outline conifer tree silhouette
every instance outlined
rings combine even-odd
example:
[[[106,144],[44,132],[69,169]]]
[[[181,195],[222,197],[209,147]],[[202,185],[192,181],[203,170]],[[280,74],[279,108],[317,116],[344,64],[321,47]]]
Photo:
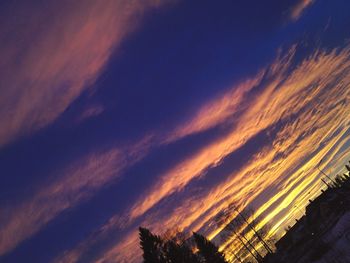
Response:
[[[203,257],[206,263],[227,263],[222,253],[218,251],[218,248],[211,242],[201,235],[196,233],[193,233],[194,238],[197,245],[198,251],[199,249],[199,254]]]
[[[167,262],[176,263],[201,263],[197,255],[194,254],[189,247],[184,244],[178,244],[173,241],[168,241],[166,244],[166,250]]]
[[[163,240],[160,236],[152,234],[148,229],[139,227],[140,246],[143,251],[143,257],[144,263],[202,263],[200,259],[184,242],[178,243],[173,240]]]
[[[164,258],[163,251],[163,243],[160,237],[151,233],[148,229],[140,227],[139,230],[140,244],[141,248],[143,251],[143,255],[144,263],[166,263],[165,256]]]

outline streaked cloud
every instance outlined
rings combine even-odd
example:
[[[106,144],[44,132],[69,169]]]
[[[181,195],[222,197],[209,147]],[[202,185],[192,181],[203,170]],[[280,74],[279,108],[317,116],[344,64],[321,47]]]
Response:
[[[11,186],[0,206],[0,257],[18,257],[31,241],[40,250],[35,242],[47,234],[63,214],[76,221],[82,208],[101,212],[101,219],[89,225],[90,236],[76,236],[63,246],[69,249],[59,254],[55,247],[48,257],[56,257],[53,262],[138,262],[140,258],[137,227],[142,225],[158,233],[174,228],[188,232],[199,231],[219,244],[222,251],[240,248],[234,240],[219,241],[226,224],[217,225],[214,218],[232,202],[240,209],[253,208],[260,219],[260,226],[271,224],[271,234],[281,235],[285,226],[294,222],[296,211],[304,208],[310,199],[314,198],[324,186],[316,166],[333,173],[341,171],[340,163],[349,159],[350,109],[350,45],[341,41],[342,48],[334,48],[344,35],[333,32],[326,50],[310,45],[306,39],[288,50],[278,51],[276,59],[264,67],[256,69],[279,44],[293,41],[304,24],[296,23],[282,29],[275,27],[275,18],[266,20],[269,30],[250,33],[260,21],[251,20],[245,29],[241,22],[217,11],[220,23],[206,24],[206,8],[198,13],[204,20],[192,16],[190,9],[198,6],[183,4],[168,13],[148,12],[173,0],[161,0],[49,1],[43,3],[28,3],[21,1],[3,5],[0,18],[1,51],[0,72],[1,81],[0,102],[0,147],[13,163],[5,167],[5,185]],[[285,10],[288,22],[297,21],[316,0],[300,0],[289,10],[285,2],[269,12],[271,18]],[[74,116],[62,129],[42,134],[46,142],[40,143],[41,136],[11,144],[52,124],[65,112],[72,118],[70,106]],[[96,92],[96,82],[108,66],[112,56],[124,51],[136,54],[117,57],[111,66],[112,75],[122,71],[126,76],[106,80],[106,89]],[[81,131],[86,132],[71,159],[59,156]],[[106,212],[106,207],[94,207],[100,193],[118,204],[115,210]],[[203,95],[192,102],[191,98],[183,98],[189,85],[197,86],[202,83]],[[182,100],[185,114],[176,117],[176,110],[163,118],[160,107],[171,107]],[[136,29],[141,29],[143,14],[152,14],[143,30],[132,39],[130,47],[120,48]],[[163,97],[170,79],[176,79],[173,84],[184,88],[171,93],[179,97],[168,103],[169,96]],[[203,62],[203,67],[184,67],[183,62],[193,57],[193,63]],[[17,161],[34,168],[27,173],[26,168],[10,171]],[[131,86],[131,92],[110,92],[119,81],[125,90]],[[305,24],[316,29],[305,37],[313,39],[318,30],[313,19]],[[49,149],[57,135],[62,143],[57,151]],[[114,96],[131,99],[113,108]],[[42,161],[33,153],[36,142],[42,151],[38,156],[50,155]],[[343,23],[327,21],[327,32]],[[176,21],[182,11],[189,12],[187,20]],[[256,72],[238,81],[237,76],[247,72]],[[114,200],[127,192],[128,200]],[[235,55],[242,51],[249,52],[249,57]],[[161,101],[148,109],[143,109],[144,105]],[[244,40],[235,45],[236,35]],[[50,167],[57,161],[61,168]],[[72,127],[89,119],[93,121]],[[38,172],[38,176],[32,181],[30,177]],[[321,38],[314,38],[320,46]],[[216,34],[204,36],[207,31]],[[118,190],[125,185],[131,188]],[[167,30],[172,34],[164,35]]]
[[[4,220],[2,224],[3,231],[0,237],[0,254],[4,254],[12,249],[19,243],[37,232],[62,212],[68,209],[76,206],[90,198],[97,191],[111,181],[115,180],[121,173],[126,168],[131,166],[147,155],[151,148],[174,142],[192,134],[204,131],[223,122],[229,110],[233,111],[237,109],[239,101],[243,99],[244,94],[258,82],[257,80],[248,80],[238,86],[237,91],[229,91],[226,97],[222,97],[215,101],[207,109],[201,109],[196,113],[193,114],[192,121],[187,122],[176,127],[172,130],[157,133],[146,136],[140,141],[132,143],[128,147],[118,148],[113,148],[105,152],[85,156],[80,160],[76,161],[66,169],[48,177],[55,176],[57,179],[52,182],[40,184],[36,193],[18,206],[9,208],[3,206],[2,211],[10,211],[10,213]],[[102,107],[97,106],[86,109],[81,116],[80,121],[100,113],[104,110]],[[200,119],[208,116],[209,108],[221,109],[222,115],[218,114],[216,117],[203,120]],[[156,201],[158,201],[165,195],[170,195],[172,190],[163,186],[163,192]],[[22,232],[15,238],[8,238],[16,232]],[[131,218],[127,220],[123,219],[126,223],[138,215],[133,214]],[[262,72],[257,78],[262,79]],[[42,205],[44,199],[46,205]],[[235,98],[235,102],[230,100]],[[187,184],[186,180],[183,185]],[[139,213],[143,214],[140,209]],[[198,162],[202,162],[199,158]]]
[[[299,0],[292,8],[289,15],[291,20],[295,21],[299,19],[305,10],[315,2],[315,0]]]
[[[293,205],[305,206],[308,200],[317,194],[322,185],[319,172],[314,168],[321,159],[325,157],[324,165],[330,165],[333,156],[339,155],[345,158],[343,146],[348,142],[349,121],[346,120],[350,110],[348,106],[350,96],[349,86],[350,54],[349,48],[327,52],[319,49],[296,65],[294,61],[297,47],[293,47],[286,55],[279,58],[263,72],[266,73],[257,90],[253,91],[253,87],[247,89],[257,93],[253,100],[251,96],[241,99],[240,104],[249,104],[240,115],[229,133],[210,143],[196,153],[181,162],[162,175],[160,181],[143,195],[124,216],[126,224],[120,225],[120,220],[111,220],[108,228],[130,227],[136,218],[143,218],[141,224],[160,232],[164,229],[174,227],[190,230],[203,230],[212,239],[224,228],[212,225],[213,217],[233,201],[241,210],[250,205],[255,208],[257,216],[263,215],[262,224],[270,222],[273,231],[293,221]],[[225,179],[200,191],[191,192],[190,183],[199,178],[205,181],[206,177],[210,175],[212,169],[219,169],[226,156],[243,146],[254,136],[263,130],[272,137],[263,148],[251,156],[251,160],[238,170],[227,175]],[[124,237],[128,242],[119,242],[113,247],[102,253],[101,261],[121,259],[131,262],[135,259],[130,249],[137,246],[137,234],[135,229]],[[173,208],[171,212],[165,209],[163,200],[171,196],[167,204]],[[206,105],[215,105],[215,100],[204,105],[198,112],[205,112]],[[235,108],[229,115],[225,110],[223,119],[230,119],[231,114],[235,114]],[[229,249],[233,244],[229,242],[222,244],[222,249]],[[195,118],[187,123],[201,123]],[[71,250],[76,255],[85,251]],[[97,242],[102,236],[92,238]],[[186,187],[187,194],[182,191]],[[219,99],[218,103],[226,100]],[[120,219],[121,215],[115,217]],[[118,222],[117,227],[114,222]]]
[[[243,101],[243,96],[238,96],[242,99],[232,105],[239,104],[242,108],[244,103],[248,103],[251,107],[247,112],[238,117],[236,125],[228,135],[220,138],[212,142],[201,150],[172,169],[162,176],[160,180],[146,196],[141,198],[140,202],[135,205],[131,212],[130,217],[134,218],[144,213],[163,198],[181,189],[192,180],[202,175],[208,169],[219,165],[222,160],[229,154],[243,145],[253,136],[270,125],[281,117],[282,111],[270,112],[277,115],[268,118],[265,111],[272,92],[281,81],[287,67],[282,65],[274,65],[271,69],[273,74],[274,67],[280,69],[277,76],[271,81],[270,85],[266,91],[266,98],[256,97],[255,100],[249,97],[249,101]],[[209,123],[201,127],[210,127],[219,120],[221,122],[236,113],[237,107],[227,107],[227,101],[231,101],[234,97],[235,91],[237,87],[233,87],[231,91],[226,94],[217,101],[210,102],[199,111],[200,113],[191,119],[184,130],[198,129],[198,123],[204,123],[208,120],[207,116],[213,107],[223,109],[222,114],[224,115],[222,119],[218,116],[214,119],[209,119]],[[276,63],[288,62],[291,54]],[[248,89],[245,84],[237,88],[243,88],[243,93]],[[251,89],[256,86],[256,81],[248,82],[254,85],[249,87]],[[261,74],[258,74],[257,80],[261,79]],[[205,115],[203,122],[199,118]],[[293,48],[290,52],[294,52]],[[207,114],[200,114],[203,112]]]
[[[243,109],[239,108],[242,107],[242,102],[244,98],[250,90],[260,83],[264,72],[260,72],[258,75],[251,79],[246,80],[236,85],[226,93],[220,96],[214,100],[210,102],[206,106],[201,108],[188,120],[183,124],[181,124],[177,127],[168,135],[167,134],[166,142],[172,142],[187,136],[207,130],[223,123],[229,122],[232,117],[232,113],[237,112]]]
[[[92,105],[94,106],[90,106],[83,110],[79,117],[77,119],[78,122],[81,122],[86,120],[90,118],[96,117],[102,113],[103,113],[105,109],[104,108],[102,105]]]
[[[45,225],[56,217],[65,210],[72,208],[87,200],[108,183],[111,183],[120,177],[123,171],[141,159],[147,152],[147,138],[127,147],[116,147],[104,152],[89,154],[74,162],[67,167],[52,174],[39,186],[37,186],[37,191],[15,206],[7,207],[9,206],[0,207],[2,216],[0,220],[0,255],[4,254],[10,251],[22,241],[40,231]]]
[[[50,184],[40,191],[32,198],[17,207],[11,207],[11,212],[1,222],[0,249],[0,254],[3,254],[11,249],[24,239],[37,232],[40,228],[51,220],[61,212],[91,195],[97,187],[102,185],[108,178],[117,176],[126,164],[120,152],[116,150],[97,156],[91,156],[75,165],[64,172],[63,178],[57,183]],[[3,212],[10,209],[2,208]]]
[[[164,4],[164,2],[154,0],[138,1],[108,0],[103,2],[90,0],[86,1],[62,1],[58,2],[50,1],[40,4],[34,5],[32,12],[23,14],[28,6],[25,1],[10,5],[9,10],[3,10],[2,21],[0,28],[0,34],[7,40],[0,43],[0,50],[2,57],[0,64],[1,89],[0,104],[0,146],[6,144],[20,136],[29,134],[51,123],[85,90],[90,88],[105,66],[110,56],[129,32],[134,29],[143,13],[146,9]],[[9,32],[17,32],[10,36]]]

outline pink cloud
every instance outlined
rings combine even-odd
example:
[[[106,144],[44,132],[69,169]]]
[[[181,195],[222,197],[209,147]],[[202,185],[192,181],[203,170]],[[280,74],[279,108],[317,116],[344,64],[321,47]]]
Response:
[[[47,1],[41,5],[30,5],[23,3],[16,6],[16,10],[8,10],[8,16],[4,15],[0,28],[0,34],[7,40],[0,43],[0,53],[3,54],[0,64],[1,89],[0,104],[0,146],[10,142],[21,136],[29,134],[51,123],[83,92],[92,85],[103,69],[112,53],[124,39],[127,33],[133,30],[137,25],[142,14],[148,8],[161,5],[161,2],[156,0],[136,1],[111,0],[101,1],[85,0],[87,1]],[[30,12],[26,11],[30,8]]]
[[[316,1],[314,0],[299,0],[299,2],[291,9],[290,14],[290,19],[294,21],[298,20],[301,16],[304,11]]]
[[[262,77],[261,72],[240,85],[236,85],[229,91],[206,103],[186,121],[177,125],[173,130],[148,137],[127,149],[135,161],[145,155],[151,146],[171,142],[185,136],[205,130],[228,121],[241,105],[249,104],[246,111],[242,112],[237,120],[237,126],[228,133],[187,158],[161,175],[161,179],[133,204],[125,217],[132,220],[145,215],[163,199],[172,194],[176,194],[194,179],[203,175],[208,168],[220,165],[223,158],[245,144],[249,139],[266,128],[308,106],[316,96],[329,104],[316,105],[322,110],[316,114],[311,109],[302,115],[298,122],[302,127],[287,127],[277,137],[273,145],[287,153],[290,146],[297,146],[295,152],[287,157],[284,167],[296,167],[300,161],[300,157],[309,153],[334,132],[334,124],[347,130],[349,125],[342,122],[349,112],[339,103],[333,108],[333,102],[341,100],[343,96],[349,97],[347,86],[350,81],[347,72],[349,68],[349,48],[338,52],[337,50],[327,53],[319,51],[304,60],[292,73],[288,70],[295,52],[294,46],[285,57],[276,60],[274,64],[269,66],[269,70],[264,72],[270,72],[269,80],[257,99],[247,102],[244,95],[260,83]],[[133,164],[128,162],[124,150],[113,149],[104,153],[85,157],[81,162],[73,163],[72,168],[61,172],[56,182],[44,184],[33,197],[16,207],[10,209],[14,212],[2,223],[3,229],[0,239],[0,254],[9,251],[24,239],[39,231],[44,225],[66,209],[73,207],[91,196],[96,191],[119,176],[122,170]],[[269,186],[278,182],[287,187],[280,178],[289,171],[280,169],[280,161],[273,163],[275,150],[257,156],[254,165],[247,164],[241,175],[231,175],[230,180],[214,189],[201,199],[188,202],[179,203],[175,213],[161,223],[171,226],[180,222],[183,227],[193,226],[194,222],[205,216],[205,221],[221,208],[223,204],[217,205],[220,198],[236,196],[242,207]],[[30,112],[42,117],[40,109],[44,107],[40,98],[39,103],[33,108],[26,104],[18,104],[24,106],[18,112],[25,112],[24,116]],[[297,132],[309,132],[315,125],[315,120],[323,126],[312,138]],[[292,192],[290,198],[296,197],[308,185],[304,185]],[[268,180],[259,180],[254,171],[262,174],[270,173]],[[78,94],[86,88],[85,72],[80,79],[85,79],[78,90]],[[42,127],[29,118],[27,125],[33,125],[35,129]],[[99,67],[92,67],[91,72],[98,72],[104,63],[98,63]],[[49,100],[54,104],[56,98],[47,90]],[[67,95],[66,106],[76,97]],[[45,124],[53,120],[60,113],[55,112]],[[287,204],[283,203],[272,215],[276,214]],[[28,94],[36,100],[31,86]],[[298,136],[304,135],[303,142],[297,142]],[[261,207],[261,214],[270,207]],[[314,179],[315,174],[311,175],[308,184]],[[292,182],[297,182],[302,178],[293,178]],[[197,222],[196,229],[200,227],[203,222]],[[196,207],[195,213],[187,207]],[[52,65],[56,69],[62,62]],[[268,205],[277,200],[272,197]],[[53,92],[65,91],[53,88]],[[8,98],[14,98],[8,90]],[[281,191],[278,197],[286,193]],[[43,87],[39,91],[47,91]],[[111,257],[116,254],[113,250]],[[312,165],[313,159],[308,165]]]
[[[87,119],[95,117],[103,113],[105,109],[104,108],[102,105],[94,105],[89,107],[84,110],[83,111],[77,119],[77,122],[81,122]]]
[[[62,212],[79,204],[87,200],[108,183],[119,178],[124,170],[138,161],[146,154],[145,141],[141,140],[140,142],[128,147],[113,148],[105,152],[89,154],[74,162],[67,167],[49,176],[47,180],[40,185],[35,193],[15,206],[6,206],[0,207],[0,210],[3,216],[0,219],[0,255],[12,250],[18,243],[34,234],[38,231]]]

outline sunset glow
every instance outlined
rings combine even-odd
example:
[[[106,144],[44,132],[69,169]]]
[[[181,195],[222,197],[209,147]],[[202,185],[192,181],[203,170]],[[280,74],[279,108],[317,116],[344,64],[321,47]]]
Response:
[[[144,226],[159,234],[173,228],[188,233],[195,231],[201,233],[217,244],[222,252],[229,252],[241,248],[234,238],[222,239],[228,222],[218,225],[215,218],[232,203],[240,211],[253,210],[259,228],[269,225],[269,236],[281,237],[287,228],[300,218],[304,209],[326,186],[322,180],[328,180],[320,170],[332,176],[342,172],[342,164],[350,160],[350,56],[349,33],[345,30],[350,21],[349,16],[338,10],[349,8],[349,3],[336,0],[333,5],[319,1],[268,1],[264,4],[257,1],[256,7],[234,1],[191,3],[184,1],[123,0],[89,1],[47,1],[30,5],[28,0],[1,4],[0,34],[5,41],[0,42],[1,61],[0,66],[0,169],[2,176],[0,207],[0,262],[21,262],[30,255],[34,262],[141,262],[137,227]],[[233,213],[230,220],[238,215]]]

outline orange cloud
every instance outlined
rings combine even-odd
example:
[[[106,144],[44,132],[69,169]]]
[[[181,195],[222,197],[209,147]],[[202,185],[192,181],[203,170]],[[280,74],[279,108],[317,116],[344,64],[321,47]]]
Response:
[[[142,224],[155,230],[176,227],[183,229],[196,230],[205,229],[209,238],[213,238],[224,228],[212,224],[212,218],[232,201],[240,208],[252,206],[256,209],[257,216],[264,215],[263,223],[272,222],[273,231],[288,223],[294,204],[303,207],[309,198],[315,195],[320,188],[319,175],[314,167],[324,155],[328,156],[324,164],[328,164],[332,156],[339,155],[345,157],[341,150],[347,140],[346,131],[350,128],[348,123],[350,92],[349,88],[350,49],[334,50],[330,52],[316,51],[296,66],[292,64],[297,49],[294,45],[285,56],[280,57],[271,65],[241,85],[236,85],[229,91],[206,103],[187,120],[170,131],[151,136],[129,148],[128,152],[137,156],[136,160],[146,155],[151,146],[170,142],[192,133],[196,133],[227,122],[235,116],[235,124],[228,133],[210,143],[160,176],[160,180],[135,202],[125,214],[113,217],[98,233],[71,251],[67,251],[59,261],[64,262],[72,262],[88,249],[91,243],[97,242],[114,229],[122,227],[128,228],[138,219],[142,219]],[[120,150],[113,150],[96,157],[99,161],[88,161],[80,169],[78,164],[61,179],[41,190],[30,200],[17,207],[12,218],[20,218],[13,223],[9,220],[4,223],[5,233],[0,243],[3,251],[9,250],[23,239],[31,235],[62,211],[77,204],[120,174],[120,171],[132,165]],[[189,197],[183,197],[180,191],[196,178],[205,177],[211,168],[220,166],[224,158],[246,144],[251,139],[262,131],[269,131],[274,129],[279,130],[270,143],[252,157],[240,170],[227,175],[225,180],[211,187],[209,191],[197,192]],[[137,246],[137,233],[132,231],[125,237],[126,243],[119,242],[102,256],[100,260],[116,260],[130,262],[136,261],[134,250]],[[163,211],[159,202],[174,194],[178,199],[172,203],[173,209],[171,213]],[[42,205],[42,200],[46,200],[47,205],[39,209],[39,217],[32,212]],[[228,241],[220,246],[223,250],[231,248],[232,242]],[[11,235],[18,232],[25,233],[13,241]],[[91,176],[85,177],[80,175],[89,167]],[[247,96],[255,87],[259,87],[259,92],[254,91],[256,96]],[[28,224],[21,222],[27,214],[31,215]],[[105,165],[103,172],[99,172],[100,161]],[[212,110],[219,111],[210,117]]]
[[[250,101],[251,108],[245,114],[241,116],[236,127],[227,136],[220,138],[193,155],[192,157],[185,160],[173,168],[161,177],[160,181],[155,185],[145,197],[140,198],[139,202],[135,204],[130,213],[130,218],[135,218],[143,214],[161,200],[171,194],[182,189],[188,183],[193,179],[202,175],[207,168],[218,166],[224,157],[236,150],[247,142],[251,138],[259,132],[275,122],[281,115],[281,111],[274,112],[278,114],[272,118],[262,118],[267,115],[264,111],[268,104],[272,92],[276,88],[285,72],[279,72],[278,78],[271,81],[270,85],[266,90],[266,98],[260,97],[254,101]],[[252,84],[249,88],[245,85],[238,86],[238,90],[243,89],[241,92],[237,91],[237,86],[216,101],[208,102],[209,106],[205,105],[188,123],[184,129],[181,125],[180,131],[197,131],[201,127],[211,127],[213,123],[222,122],[223,119],[227,119],[237,111],[237,104],[243,107],[243,94],[238,102],[234,100],[233,107],[227,102],[232,101],[235,97],[231,94],[242,94],[255,86],[258,80],[261,80],[261,74],[259,74],[254,81],[248,81]],[[220,111],[223,116],[215,114],[216,118],[206,118],[212,108],[219,109],[225,109]],[[285,62],[286,58],[281,61]],[[204,117],[204,121],[200,120]]]
[[[226,93],[219,96],[214,100],[208,103],[205,107],[201,108],[188,120],[183,124],[181,124],[176,127],[167,135],[166,142],[172,142],[192,134],[198,133],[202,131],[207,130],[228,121],[228,120],[232,115],[233,112],[237,112],[242,105],[243,100],[245,95],[257,85],[261,82],[265,71],[263,71],[259,73],[254,78],[246,80],[239,84],[235,85],[235,88],[231,89]]]
[[[274,232],[288,224],[293,212],[293,205],[304,207],[309,199],[317,195],[322,184],[319,179],[320,175],[314,166],[326,155],[325,165],[329,165],[333,156],[339,155],[345,158],[343,146],[348,141],[347,132],[349,125],[347,118],[350,112],[348,105],[350,94],[349,86],[350,52],[349,47],[342,50],[334,50],[330,52],[317,51],[294,67],[292,63],[296,50],[294,46],[286,56],[276,60],[267,71],[270,76],[260,85],[264,85],[259,95],[253,100],[249,101],[249,105],[241,115],[231,132],[211,143],[163,174],[159,182],[153,187],[132,206],[129,212],[125,214],[125,218],[131,220],[147,215],[145,221],[141,224],[157,230],[174,227],[192,230],[207,229],[207,235],[213,239],[225,226],[218,227],[212,224],[214,216],[233,201],[241,209],[252,205],[256,210],[256,216],[263,215],[261,224],[270,223]],[[204,180],[209,168],[219,166],[224,161],[224,157],[233,152],[262,130],[278,129],[278,133],[272,138],[272,142],[252,157],[250,161],[238,171],[228,175],[226,180],[211,187],[210,192],[200,192],[190,196],[181,198],[181,190],[194,179],[203,176]],[[121,243],[119,243],[102,257],[100,261],[118,258],[130,259],[130,251],[119,250]],[[170,214],[162,213],[160,202],[171,194],[175,194],[177,202],[171,202],[173,209]],[[127,238],[135,243],[128,242],[130,248],[137,247],[137,236],[134,231]],[[224,250],[232,249],[230,240],[220,247]],[[214,105],[215,100],[205,105],[199,112],[205,112],[206,105]],[[201,123],[195,117],[190,123]],[[225,118],[230,118],[230,114],[224,111]]]

